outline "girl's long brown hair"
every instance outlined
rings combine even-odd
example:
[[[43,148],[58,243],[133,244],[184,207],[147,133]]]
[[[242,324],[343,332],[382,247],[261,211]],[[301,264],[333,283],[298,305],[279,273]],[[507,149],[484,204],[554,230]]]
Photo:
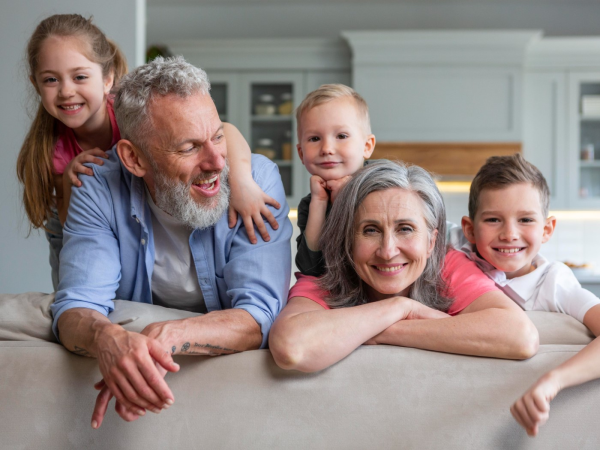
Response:
[[[35,116],[20,151],[17,161],[17,177],[23,185],[23,201],[26,213],[30,221],[30,228],[44,228],[46,222],[52,213],[52,208],[56,206],[56,198],[53,181],[53,151],[58,137],[57,120],[48,113],[40,102]],[[29,41],[27,48],[27,60],[29,74],[33,81],[37,70],[40,50],[45,40],[52,36],[82,38],[89,46],[89,55],[84,55],[91,61],[100,64],[104,78],[113,74],[115,84],[127,71],[126,59],[116,44],[107,38],[101,30],[92,23],[92,17],[86,18],[77,14],[52,15],[42,21],[36,28]]]

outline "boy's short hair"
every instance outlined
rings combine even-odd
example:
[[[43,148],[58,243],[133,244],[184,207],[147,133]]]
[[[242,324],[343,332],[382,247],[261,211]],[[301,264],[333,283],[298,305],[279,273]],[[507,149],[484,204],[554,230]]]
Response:
[[[532,164],[526,161],[520,153],[509,156],[495,156],[488,158],[486,162],[479,170],[474,178],[470,188],[468,207],[469,211],[469,217],[473,220],[479,206],[479,199],[481,192],[485,189],[500,189],[514,184],[523,183],[531,183],[538,190],[544,218],[548,217],[550,192],[546,180],[540,171]]]
[[[353,99],[360,118],[363,122],[365,131],[367,135],[371,134],[371,130],[368,106],[365,100],[352,88],[342,84],[324,84],[317,89],[309,93],[296,109],[296,117],[298,132],[300,132],[301,126],[301,118],[304,113],[315,107],[332,100],[345,97],[349,97]]]

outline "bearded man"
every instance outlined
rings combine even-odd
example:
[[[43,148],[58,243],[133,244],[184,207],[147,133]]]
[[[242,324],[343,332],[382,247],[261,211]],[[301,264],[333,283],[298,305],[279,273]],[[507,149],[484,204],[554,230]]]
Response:
[[[116,89],[114,108],[122,138],[102,165],[90,165],[95,174],[85,179],[82,187],[73,190],[64,231],[64,246],[61,253],[60,283],[52,309],[54,332],[66,348],[77,354],[97,358],[103,378],[92,421],[94,429],[100,425],[109,400],[115,395],[117,413],[126,420],[133,420],[148,411],[158,412],[174,403],[174,397],[163,377],[167,371],[178,371],[179,367],[172,359],[173,354],[218,355],[265,347],[271,325],[284,305],[288,290],[291,269],[290,240],[292,230],[284,191],[276,164],[258,155],[252,155],[252,174],[259,187],[285,207],[272,211],[280,226],[271,232],[271,241],[251,245],[240,219],[234,228],[229,228],[226,211],[229,199],[227,155],[223,127],[209,92],[210,86],[205,72],[177,57],[157,60],[138,68],[123,78]],[[152,323],[140,333],[130,332],[106,318],[114,308],[113,299],[121,299],[204,313],[190,318]]]

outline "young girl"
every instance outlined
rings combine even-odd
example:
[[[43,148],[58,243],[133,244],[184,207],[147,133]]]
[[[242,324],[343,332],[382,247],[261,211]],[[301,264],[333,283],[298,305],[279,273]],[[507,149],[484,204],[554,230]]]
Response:
[[[88,19],[76,14],[49,16],[37,26],[27,46],[27,57],[30,80],[40,98],[37,113],[23,144],[17,162],[17,176],[24,187],[23,196],[25,210],[33,228],[43,228],[50,245],[50,261],[54,290],[58,285],[59,254],[62,247],[62,227],[66,219],[72,185],[81,186],[78,174],[94,175],[92,169],[82,164],[87,163],[103,164],[102,158],[108,157],[105,151],[113,147],[120,137],[109,93],[112,87],[127,71],[125,58],[117,46],[111,41]],[[277,223],[265,204],[279,208],[279,204],[261,191],[251,178],[249,147],[235,127],[228,124],[225,128],[231,165],[232,197],[230,212],[230,226],[234,225],[237,219],[235,211],[240,212],[251,242],[256,242],[253,219],[263,239],[270,239],[261,215],[267,219],[273,228],[277,229]]]

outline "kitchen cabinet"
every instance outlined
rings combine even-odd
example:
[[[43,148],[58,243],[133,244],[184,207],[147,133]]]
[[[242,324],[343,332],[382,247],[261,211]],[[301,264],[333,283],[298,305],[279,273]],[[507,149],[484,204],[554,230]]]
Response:
[[[258,40],[234,41],[191,41],[170,43],[169,48],[175,54],[181,54],[190,62],[205,70],[212,84],[211,93],[221,119],[237,126],[249,144],[253,152],[259,153],[271,159],[278,165],[289,206],[296,209],[302,197],[309,193],[309,176],[298,156],[296,148],[297,138],[295,109],[309,92],[326,83],[337,83],[350,84],[350,57],[347,47],[341,41],[315,40]]]
[[[598,72],[570,72],[568,76],[569,96],[568,104],[569,118],[568,162],[569,172],[569,180],[568,191],[570,195],[570,206],[579,209],[600,209],[600,111],[591,113],[584,111],[583,106],[584,99],[595,98],[600,99],[600,71]]]
[[[551,192],[551,210],[587,210],[600,208],[600,114],[583,114],[581,100],[595,96],[600,100],[600,38],[545,38],[534,43],[528,48],[525,65],[524,90],[524,127],[523,144],[524,156],[541,170],[548,182]]]

